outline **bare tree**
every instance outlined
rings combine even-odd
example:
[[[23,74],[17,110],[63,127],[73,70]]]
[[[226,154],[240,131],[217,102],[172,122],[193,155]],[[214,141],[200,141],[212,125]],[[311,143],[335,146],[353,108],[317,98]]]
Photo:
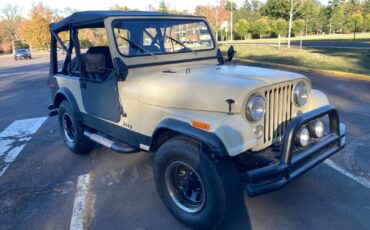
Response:
[[[290,4],[289,19],[288,36],[288,43],[287,47],[290,48],[291,35],[292,29],[292,25],[294,20],[299,18],[296,17],[297,13],[301,13],[300,17],[304,15],[303,14],[301,11],[304,6],[304,1],[306,0],[290,0]]]
[[[17,25],[20,19],[21,9],[16,5],[7,4],[4,8],[1,9],[1,12],[3,16],[4,28],[5,29],[7,34],[9,34],[11,40],[13,55],[15,52],[15,44],[17,28]]]

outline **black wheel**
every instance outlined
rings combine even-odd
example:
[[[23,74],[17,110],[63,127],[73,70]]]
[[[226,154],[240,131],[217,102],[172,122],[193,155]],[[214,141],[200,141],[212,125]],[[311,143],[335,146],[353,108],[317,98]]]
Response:
[[[227,213],[231,213],[234,206],[235,198],[239,197],[241,192],[239,178],[234,165],[230,158],[211,159],[207,154],[201,151],[197,144],[185,138],[180,137],[172,139],[162,145],[156,154],[153,167],[156,186],[158,192],[163,202],[172,214],[183,223],[194,229],[213,229],[218,227],[224,219]]]
[[[77,154],[86,154],[90,152],[94,147],[95,143],[88,138],[84,136],[84,129],[82,125],[76,120],[76,116],[70,104],[65,100],[59,105],[59,124],[62,135],[65,143],[69,149],[73,152]]]
[[[15,57],[15,61],[18,61],[18,59],[19,58]]]

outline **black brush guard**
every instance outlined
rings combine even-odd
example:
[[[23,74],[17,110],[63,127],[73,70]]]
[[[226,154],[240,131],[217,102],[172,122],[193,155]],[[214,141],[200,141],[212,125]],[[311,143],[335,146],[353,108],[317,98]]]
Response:
[[[332,105],[327,105],[303,114],[293,119],[285,133],[279,162],[272,165],[246,171],[241,173],[241,178],[244,183],[246,183],[246,189],[249,196],[253,197],[274,191],[282,187],[331,156],[345,146],[345,125],[340,123],[337,110]],[[302,126],[325,115],[329,115],[330,131],[325,137],[303,149],[304,150],[293,151],[295,148],[295,139],[298,132]]]

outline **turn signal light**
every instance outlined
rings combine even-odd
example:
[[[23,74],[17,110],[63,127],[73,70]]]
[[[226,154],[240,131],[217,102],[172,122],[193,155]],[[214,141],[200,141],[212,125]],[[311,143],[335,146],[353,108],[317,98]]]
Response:
[[[209,124],[197,121],[192,121],[192,126],[193,126],[200,129],[209,131],[210,130],[210,126]]]

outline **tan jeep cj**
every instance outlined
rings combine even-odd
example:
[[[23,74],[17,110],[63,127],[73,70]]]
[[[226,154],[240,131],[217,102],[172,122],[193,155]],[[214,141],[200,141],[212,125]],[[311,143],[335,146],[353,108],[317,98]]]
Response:
[[[329,104],[328,99],[322,92],[312,89],[309,79],[299,74],[269,69],[234,65],[232,61],[235,51],[230,47],[227,60],[222,56],[210,27],[205,18],[201,17],[134,11],[91,11],[76,13],[50,26],[51,38],[50,73],[49,81],[53,103],[49,106],[50,115],[58,115],[61,133],[65,143],[72,152],[79,154],[89,153],[97,143],[124,154],[146,151],[155,153],[153,168],[156,187],[163,202],[170,212],[183,223],[193,228],[204,229],[216,228],[234,208],[242,188],[252,197],[271,192],[280,188],[326,159],[345,146],[345,126],[340,123],[337,110]],[[106,46],[91,46],[85,50],[87,39],[82,40],[79,32],[88,29],[99,30],[106,42]],[[66,51],[65,61],[58,60],[58,46]]]

